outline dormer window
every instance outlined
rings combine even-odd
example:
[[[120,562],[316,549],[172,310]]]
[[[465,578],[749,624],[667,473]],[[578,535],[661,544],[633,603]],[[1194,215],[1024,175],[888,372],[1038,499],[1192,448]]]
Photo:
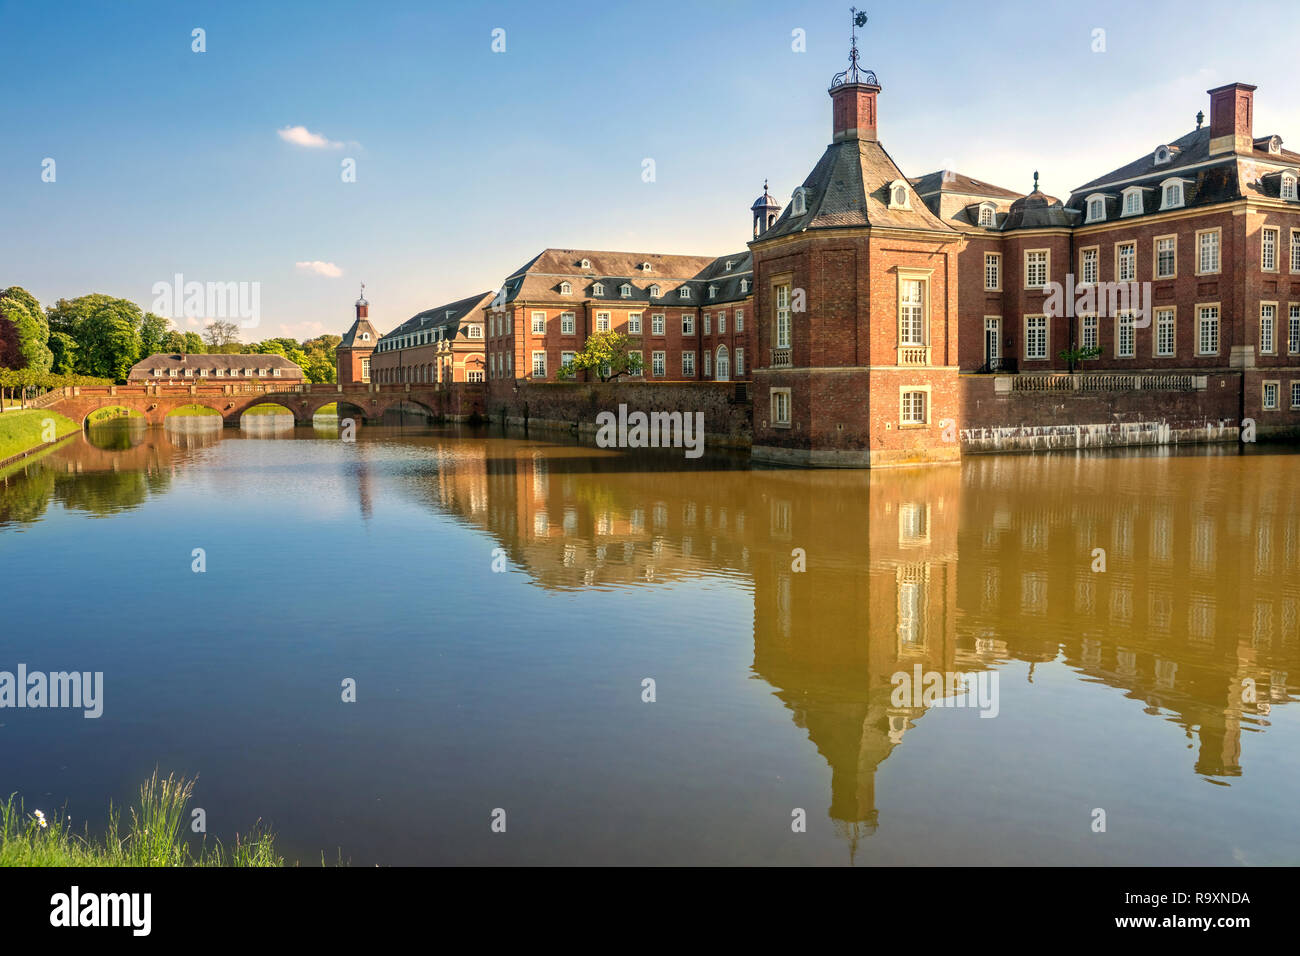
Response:
[[[1280,198],[1286,201],[1296,201],[1297,197],[1297,177],[1294,173],[1284,172],[1281,177],[1280,182]]]
[[[588,269],[592,268],[591,261],[585,258],[580,261],[579,266],[584,269]]]
[[[370,341],[370,334],[367,332],[362,332],[360,336],[362,341]]]
[[[1185,198],[1182,180],[1168,180],[1161,184],[1162,195],[1161,210],[1183,207]]]
[[[749,284],[749,280],[742,278],[740,284],[740,292],[743,294],[748,292]]]
[[[1085,221],[1089,223],[1093,222],[1104,221],[1106,217],[1105,204],[1105,197],[1100,195],[1094,195],[1088,197],[1086,201],[1086,208],[1087,212]]]
[[[990,203],[985,203],[980,205],[978,223],[981,227],[992,228],[995,224],[995,207]]]
[[[1169,163],[1171,158],[1170,150],[1167,146],[1161,145],[1154,150],[1153,161],[1155,165],[1161,165]]]
[[[592,294],[595,296],[603,296],[605,293],[603,283],[596,282],[592,288]]]
[[[910,208],[909,195],[906,185],[900,180],[891,184],[889,188],[889,208],[902,210]]]
[[[791,216],[803,216],[806,212],[806,194],[803,187],[797,187],[792,195],[791,212]]]
[[[560,284],[560,293],[563,295],[570,295],[572,291],[571,283],[565,281]]]
[[[620,286],[620,296],[623,298],[630,298],[632,291],[630,284],[625,283]]]
[[[679,295],[681,299],[690,299],[690,290],[688,286],[682,286],[679,291]]]
[[[717,286],[712,284],[708,288],[708,297],[711,299],[715,297],[717,292]]]
[[[660,298],[660,287],[656,284],[650,286],[649,295],[653,298]]]
[[[734,265],[734,260],[726,260],[725,265],[725,271],[731,271]]]
[[[1268,139],[1268,152],[1271,154],[1280,154],[1282,143],[1280,136],[1274,135]]]
[[[641,263],[639,268],[643,273],[647,273],[652,271],[652,267],[651,263],[647,262]]]
[[[1143,210],[1142,191],[1138,188],[1132,187],[1124,191],[1123,208],[1123,215],[1128,216],[1141,214]]]

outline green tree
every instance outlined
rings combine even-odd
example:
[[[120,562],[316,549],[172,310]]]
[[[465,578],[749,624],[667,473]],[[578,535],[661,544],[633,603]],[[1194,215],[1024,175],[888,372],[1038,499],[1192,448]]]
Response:
[[[47,318],[38,301],[27,290],[14,286],[0,292],[0,318],[6,319],[15,326],[26,367],[39,371],[50,371],[53,357],[48,345],[50,329]]]
[[[1102,356],[1103,350],[1101,346],[1093,346],[1087,347],[1075,346],[1070,348],[1060,350],[1058,354],[1061,359],[1067,362],[1069,373],[1073,373],[1077,365],[1083,361],[1094,359]]]
[[[169,332],[170,320],[149,312],[143,315],[140,326],[141,356],[145,357],[162,351],[164,340]]]
[[[77,358],[78,346],[76,341],[69,334],[59,331],[51,331],[49,339],[49,344],[53,357],[52,372],[59,374],[75,374],[77,369]]]
[[[188,351],[185,335],[177,330],[171,330],[164,337],[162,341],[160,351],[171,353],[183,353]]]
[[[142,309],[132,301],[101,295],[82,297],[93,300],[89,312],[79,325],[78,334],[74,335],[79,347],[78,370],[85,374],[121,381],[125,379],[131,367],[140,359],[142,348],[139,330],[142,318]]]
[[[215,353],[230,352],[238,352],[240,344],[240,333],[239,326],[234,322],[223,320],[215,320],[208,323],[203,333],[203,338],[208,347],[208,351]]]
[[[560,368],[556,376],[561,379],[572,379],[578,371],[594,371],[601,382],[612,381],[626,374],[636,374],[642,371],[643,365],[641,358],[628,352],[628,336],[612,331],[594,333],[588,337],[583,347],[570,362]]]
[[[190,354],[202,354],[208,351],[202,338],[199,333],[190,331],[183,334],[182,338],[184,347],[180,351]]]

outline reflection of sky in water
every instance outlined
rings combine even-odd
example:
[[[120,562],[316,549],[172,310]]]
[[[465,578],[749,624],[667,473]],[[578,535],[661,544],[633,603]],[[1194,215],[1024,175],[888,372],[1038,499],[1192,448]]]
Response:
[[[99,722],[60,712],[0,712],[9,786],[88,818],[127,798],[153,767],[200,774],[199,795],[221,837],[261,817],[273,823],[287,852],[309,861],[338,847],[355,863],[486,862],[1293,863],[1300,859],[1288,806],[1296,785],[1300,502],[1291,455],[1218,453],[972,458],[955,467],[874,472],[748,471],[738,457],[635,456],[484,432],[359,426],[354,444],[316,427],[277,432],[277,440],[184,418],[118,451],[78,441],[0,483],[0,555],[14,552],[2,666],[104,670],[107,707]],[[926,671],[999,674],[999,715],[990,721],[971,708],[899,706],[891,697],[893,674]],[[495,806],[509,810],[511,840],[492,840],[484,821]],[[339,703],[339,680],[357,678],[358,703]],[[791,808],[808,810],[808,834],[789,833]],[[1107,809],[1108,834],[1089,831],[1093,807]],[[207,574],[189,571],[195,547],[206,549]],[[643,678],[657,681],[657,703],[640,702]],[[1106,571],[1091,571],[1096,547],[1106,550]]]

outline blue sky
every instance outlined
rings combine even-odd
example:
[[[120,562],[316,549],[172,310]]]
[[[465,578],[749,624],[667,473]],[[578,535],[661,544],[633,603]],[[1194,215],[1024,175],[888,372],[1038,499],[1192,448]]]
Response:
[[[340,2],[224,3],[144,2],[48,3],[1,1],[0,286],[23,285],[48,305],[58,297],[105,291],[150,306],[153,284],[181,272],[186,280],[261,283],[262,321],[246,338],[344,331],[362,279],[378,326],[387,331],[417,311],[488,289],[546,246],[718,255],[743,248],[750,232],[748,208],[767,177],[783,204],[830,141],[829,80],[847,62],[848,4],[791,2],[521,3]],[[946,167],[1025,192],[1038,168],[1045,191],[1057,195],[1190,130],[1211,86],[1238,80],[1257,84],[1255,129],[1300,146],[1300,118],[1291,77],[1300,5],[1235,2],[1231,21],[1183,3],[938,3],[872,7],[860,40],[863,64],[880,75],[880,139],[909,176]],[[279,131],[299,126],[329,143],[316,147],[287,141]],[[328,277],[296,263],[330,262],[340,275]],[[207,52],[191,52],[191,30],[205,29]],[[356,160],[356,183],[341,182],[342,159]],[[56,182],[41,182],[42,160],[56,160]],[[506,52],[491,51],[495,28],[505,29]],[[1105,29],[1106,52],[1092,52],[1094,29]],[[806,33],[806,53],[791,50],[795,28]],[[644,158],[655,159],[655,182],[641,179]]]

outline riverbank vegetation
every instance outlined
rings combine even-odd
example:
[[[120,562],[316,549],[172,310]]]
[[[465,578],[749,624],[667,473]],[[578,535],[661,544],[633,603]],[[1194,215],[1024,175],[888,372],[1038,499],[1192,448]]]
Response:
[[[166,418],[179,417],[192,417],[215,416],[220,417],[221,413],[218,411],[209,407],[197,404],[188,404],[177,407],[167,414]]]
[[[65,815],[28,808],[12,794],[0,807],[0,866],[120,866],[153,867],[197,866],[278,867],[285,863],[275,852],[273,835],[255,830],[246,837],[237,836],[233,847],[226,848],[216,840],[210,845],[205,838],[196,850],[186,841],[192,816],[186,811],[196,781],[170,775],[164,779],[157,772],[141,786],[138,802],[129,807],[129,821],[110,806],[103,837],[91,837],[88,826],[77,834]]]
[[[260,416],[264,416],[285,415],[292,416],[293,413],[288,409],[280,405],[272,403],[264,403],[252,406],[244,411],[243,415]]]
[[[48,410],[13,410],[0,415],[0,461],[58,439],[79,430],[78,424],[63,416]],[[53,422],[53,431],[46,428],[46,422]]]
[[[119,406],[110,406],[92,411],[87,418],[87,422],[92,425],[111,421],[129,419],[141,419],[145,417],[143,412]]]
[[[26,372],[32,375],[75,375],[122,383],[133,365],[145,357],[160,352],[279,354],[301,367],[309,383],[335,382],[334,350],[342,339],[337,335],[323,335],[301,341],[281,336],[254,343],[241,342],[239,324],[220,320],[209,322],[202,333],[176,330],[170,318],[146,311],[133,301],[102,294],[83,295],[44,307],[26,290],[16,286],[0,290],[0,371]],[[14,381],[13,386],[57,387],[42,381]]]

